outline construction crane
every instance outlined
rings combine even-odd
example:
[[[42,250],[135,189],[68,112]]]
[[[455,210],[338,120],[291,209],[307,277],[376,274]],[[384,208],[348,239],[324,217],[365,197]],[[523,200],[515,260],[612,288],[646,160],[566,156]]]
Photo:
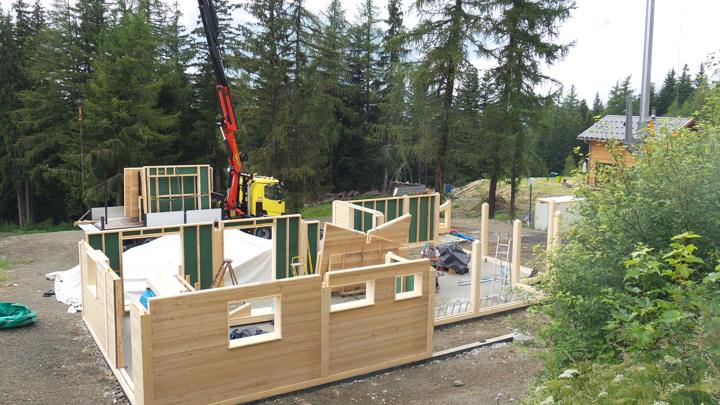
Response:
[[[217,91],[224,120],[218,124],[229,154],[228,185],[224,201],[224,218],[235,218],[283,215],[285,211],[284,192],[284,186],[278,179],[243,172],[243,164],[247,159],[247,154],[239,150],[236,135],[238,127],[234,108],[218,42],[219,28],[215,7],[212,0],[198,0],[199,8],[210,56],[217,82]]]

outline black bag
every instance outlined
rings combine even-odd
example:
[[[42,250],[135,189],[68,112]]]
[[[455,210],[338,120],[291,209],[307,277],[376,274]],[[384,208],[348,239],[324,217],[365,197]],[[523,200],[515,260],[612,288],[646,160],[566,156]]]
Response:
[[[455,241],[454,243],[442,244],[437,246],[439,257],[438,266],[440,266],[452,269],[458,274],[464,274],[468,272],[468,265],[470,261],[470,257]]]

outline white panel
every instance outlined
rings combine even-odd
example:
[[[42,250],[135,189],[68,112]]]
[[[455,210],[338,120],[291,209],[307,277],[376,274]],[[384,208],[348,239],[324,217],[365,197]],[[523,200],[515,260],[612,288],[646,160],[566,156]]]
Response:
[[[107,208],[107,219],[112,218],[124,218],[124,206],[113,206]],[[105,216],[105,207],[95,207],[91,209],[91,220],[100,220],[101,216]]]
[[[222,219],[222,210],[218,208],[216,209],[188,210],[187,213],[187,224],[202,223],[209,222],[218,221]]]
[[[175,211],[171,212],[151,213],[146,214],[147,225],[148,227],[159,226],[172,225],[176,225],[183,224],[184,220],[184,216],[182,211]]]

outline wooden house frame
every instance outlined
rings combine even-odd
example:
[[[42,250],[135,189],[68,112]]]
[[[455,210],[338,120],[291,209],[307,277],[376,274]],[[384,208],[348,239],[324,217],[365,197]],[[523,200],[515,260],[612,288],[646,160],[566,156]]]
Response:
[[[519,249],[520,223],[515,223],[512,275],[513,288],[528,290],[528,299],[485,308],[480,308],[480,265],[487,260],[488,208],[483,206],[483,237],[472,245],[471,280],[471,305],[468,312],[443,318],[435,318],[435,273],[427,259],[409,260],[407,254],[412,226],[420,226],[408,212],[387,221],[377,221],[365,232],[326,222],[322,242],[317,221],[306,221],[297,215],[224,221],[212,223],[90,232],[79,243],[84,322],[132,404],[211,403],[237,403],[264,398],[430,358],[432,354],[434,326],[441,325],[522,307],[538,301],[533,289],[522,282]],[[122,241],[171,234],[181,235],[185,258],[173,291],[148,300],[147,308],[137,301],[126,307],[123,300]],[[223,232],[227,229],[244,229],[270,226],[276,241],[273,248],[275,279],[265,282],[217,288],[208,288],[223,259]],[[229,303],[245,303],[270,297],[273,301],[273,313],[262,319],[274,321],[275,332],[238,343],[228,339],[228,331],[239,318],[257,316],[243,305],[229,311]],[[352,305],[333,303],[333,293],[347,285],[365,284],[365,299]],[[302,258],[293,272],[291,257]],[[348,207],[366,214],[367,207]],[[433,196],[426,201],[440,202]]]

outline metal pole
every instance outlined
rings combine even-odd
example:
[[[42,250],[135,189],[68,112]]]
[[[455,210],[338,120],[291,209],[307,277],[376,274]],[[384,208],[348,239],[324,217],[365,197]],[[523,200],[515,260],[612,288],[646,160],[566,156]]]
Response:
[[[643,58],[642,84],[641,87],[641,96],[639,129],[644,129],[647,125],[649,117],[650,105],[649,107],[650,95],[650,83],[652,52],[654,13],[655,0],[647,0],[645,26],[645,34]]]
[[[529,208],[528,221],[528,225],[531,229],[532,227],[532,220],[533,222],[532,214],[532,184],[529,184]]]

